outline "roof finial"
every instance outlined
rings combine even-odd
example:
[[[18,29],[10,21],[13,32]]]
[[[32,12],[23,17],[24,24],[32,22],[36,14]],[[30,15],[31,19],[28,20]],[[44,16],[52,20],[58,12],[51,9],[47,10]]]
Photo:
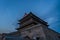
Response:
[[[30,11],[29,13],[31,14],[33,12]]]
[[[24,17],[28,15],[26,12],[24,15]]]

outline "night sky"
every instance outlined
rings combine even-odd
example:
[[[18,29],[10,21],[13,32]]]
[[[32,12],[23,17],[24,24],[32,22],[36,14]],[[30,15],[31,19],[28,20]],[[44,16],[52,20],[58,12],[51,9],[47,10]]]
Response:
[[[24,15],[26,12],[28,14],[30,12],[34,13],[35,15],[47,22],[48,22],[49,26],[49,28],[54,29],[52,30],[56,30],[55,31],[60,33],[60,1],[58,0],[0,0],[0,33],[7,33],[17,31],[15,30],[18,26],[18,24],[17,24],[19,19],[21,19]]]

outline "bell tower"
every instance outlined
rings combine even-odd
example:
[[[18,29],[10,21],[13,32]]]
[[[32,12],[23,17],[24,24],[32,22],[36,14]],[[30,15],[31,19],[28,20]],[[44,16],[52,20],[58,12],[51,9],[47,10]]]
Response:
[[[31,38],[31,39],[35,39],[35,38],[39,39],[39,37],[44,37],[45,39],[44,31],[43,33],[43,28],[47,28],[48,26],[47,22],[43,21],[43,20],[36,16],[31,12],[28,14],[25,13],[24,17],[20,20],[19,21],[19,28],[16,29],[20,32],[23,37],[26,37],[27,36]],[[41,26],[41,24],[42,24],[42,25]]]

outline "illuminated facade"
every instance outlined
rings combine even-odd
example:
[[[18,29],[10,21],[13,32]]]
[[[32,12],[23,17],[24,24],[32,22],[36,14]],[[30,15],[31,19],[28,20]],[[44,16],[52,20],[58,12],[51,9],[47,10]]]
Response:
[[[19,23],[17,24],[19,24],[19,28],[17,28],[17,32],[13,32],[13,33],[6,34],[5,39],[6,40],[60,40],[60,34],[49,28],[48,27],[48,23],[44,21],[35,15],[31,12],[29,14],[25,14],[23,18],[20,20],[19,19]]]

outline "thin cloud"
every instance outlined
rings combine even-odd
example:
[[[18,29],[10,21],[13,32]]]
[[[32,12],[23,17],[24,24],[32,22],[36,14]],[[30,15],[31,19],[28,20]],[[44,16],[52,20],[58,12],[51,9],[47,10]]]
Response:
[[[58,21],[58,18],[54,17],[50,17],[46,19],[45,20],[50,24],[52,24]]]

